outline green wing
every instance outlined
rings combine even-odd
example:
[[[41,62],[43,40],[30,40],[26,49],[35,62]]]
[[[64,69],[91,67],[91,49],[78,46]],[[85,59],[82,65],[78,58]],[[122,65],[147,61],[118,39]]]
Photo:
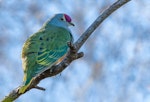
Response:
[[[68,32],[65,30],[59,29],[55,29],[57,30],[50,30],[46,32],[49,34],[41,36],[41,42],[38,53],[37,58],[37,63],[38,63],[45,66],[50,65],[55,62],[66,53],[68,48],[67,43],[67,42],[71,40],[71,36],[70,36],[69,32]]]
[[[61,57],[67,53],[68,47],[67,43],[68,41],[72,41],[72,36],[69,31],[68,31],[65,29],[53,26],[49,26],[51,27],[41,29],[40,31],[34,34],[28,39],[24,45],[22,53],[22,57],[24,70],[25,75],[24,76],[24,81],[27,81],[24,83],[28,84],[32,78],[38,74],[39,74],[46,70],[46,66],[51,66],[57,62]]]

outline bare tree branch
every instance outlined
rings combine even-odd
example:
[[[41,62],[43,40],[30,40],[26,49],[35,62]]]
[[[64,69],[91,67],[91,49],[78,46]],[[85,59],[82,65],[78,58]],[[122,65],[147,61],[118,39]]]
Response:
[[[91,25],[81,36],[77,41],[73,44],[69,42],[68,43],[69,48],[70,46],[70,51],[69,49],[68,53],[62,62],[57,65],[54,66],[48,70],[44,72],[38,76],[34,78],[34,79],[31,83],[31,84],[26,91],[26,92],[33,88],[39,89],[42,90],[46,90],[43,88],[36,85],[43,79],[49,77],[54,76],[58,74],[64,70],[71,62],[83,56],[83,52],[78,53],[78,51],[85,42],[97,27],[111,14],[116,10],[122,6],[123,5],[130,1],[131,0],[119,0],[117,1],[108,8],[102,12],[102,13]],[[15,89],[11,92],[10,92],[8,96],[4,97],[5,98],[1,101],[4,102],[11,102],[18,98],[18,97],[23,94],[18,93],[18,91],[20,87],[19,85],[19,87]]]

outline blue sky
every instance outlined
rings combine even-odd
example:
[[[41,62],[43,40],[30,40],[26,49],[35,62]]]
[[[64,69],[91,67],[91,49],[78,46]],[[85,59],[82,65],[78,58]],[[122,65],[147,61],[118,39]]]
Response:
[[[150,11],[149,13],[150,5],[150,1],[146,0],[133,0],[125,5],[115,12],[104,21],[97,29],[82,47],[80,51],[84,51],[85,55],[84,57],[75,61],[66,69],[60,74],[56,76],[42,80],[39,85],[46,88],[45,92],[34,89],[19,97],[15,102],[50,102],[48,101],[55,102],[103,102],[150,102],[150,45],[149,40],[150,42]],[[73,1],[69,0],[25,0],[17,1],[19,0],[0,0],[0,64],[0,87],[0,100],[6,95],[13,89],[21,85],[22,80],[23,76],[23,72],[21,62],[21,54],[22,46],[25,41],[29,36],[37,31],[47,19],[51,17],[55,14],[64,12],[71,16],[76,26],[70,28],[74,36],[75,40],[79,37],[96,18],[99,14],[111,4],[116,0],[98,1],[99,0],[92,1],[84,0],[84,2],[80,0]]]

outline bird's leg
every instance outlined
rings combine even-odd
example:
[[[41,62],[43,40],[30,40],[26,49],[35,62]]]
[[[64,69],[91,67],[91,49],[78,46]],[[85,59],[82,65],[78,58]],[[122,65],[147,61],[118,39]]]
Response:
[[[71,52],[76,53],[77,51],[75,45],[71,42],[69,42],[67,43],[71,51]]]

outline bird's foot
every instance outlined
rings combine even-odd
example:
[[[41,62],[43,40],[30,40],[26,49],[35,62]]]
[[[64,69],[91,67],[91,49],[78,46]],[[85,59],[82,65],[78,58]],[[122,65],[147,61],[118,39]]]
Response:
[[[80,58],[84,56],[84,53],[83,52],[79,52],[78,54],[77,49],[75,45],[76,44],[71,43],[73,42],[69,42],[67,43],[70,49],[70,51],[69,51],[72,56],[71,56],[73,60]]]
[[[71,52],[76,53],[77,52],[76,47],[72,42],[69,42],[67,43],[69,47]]]

